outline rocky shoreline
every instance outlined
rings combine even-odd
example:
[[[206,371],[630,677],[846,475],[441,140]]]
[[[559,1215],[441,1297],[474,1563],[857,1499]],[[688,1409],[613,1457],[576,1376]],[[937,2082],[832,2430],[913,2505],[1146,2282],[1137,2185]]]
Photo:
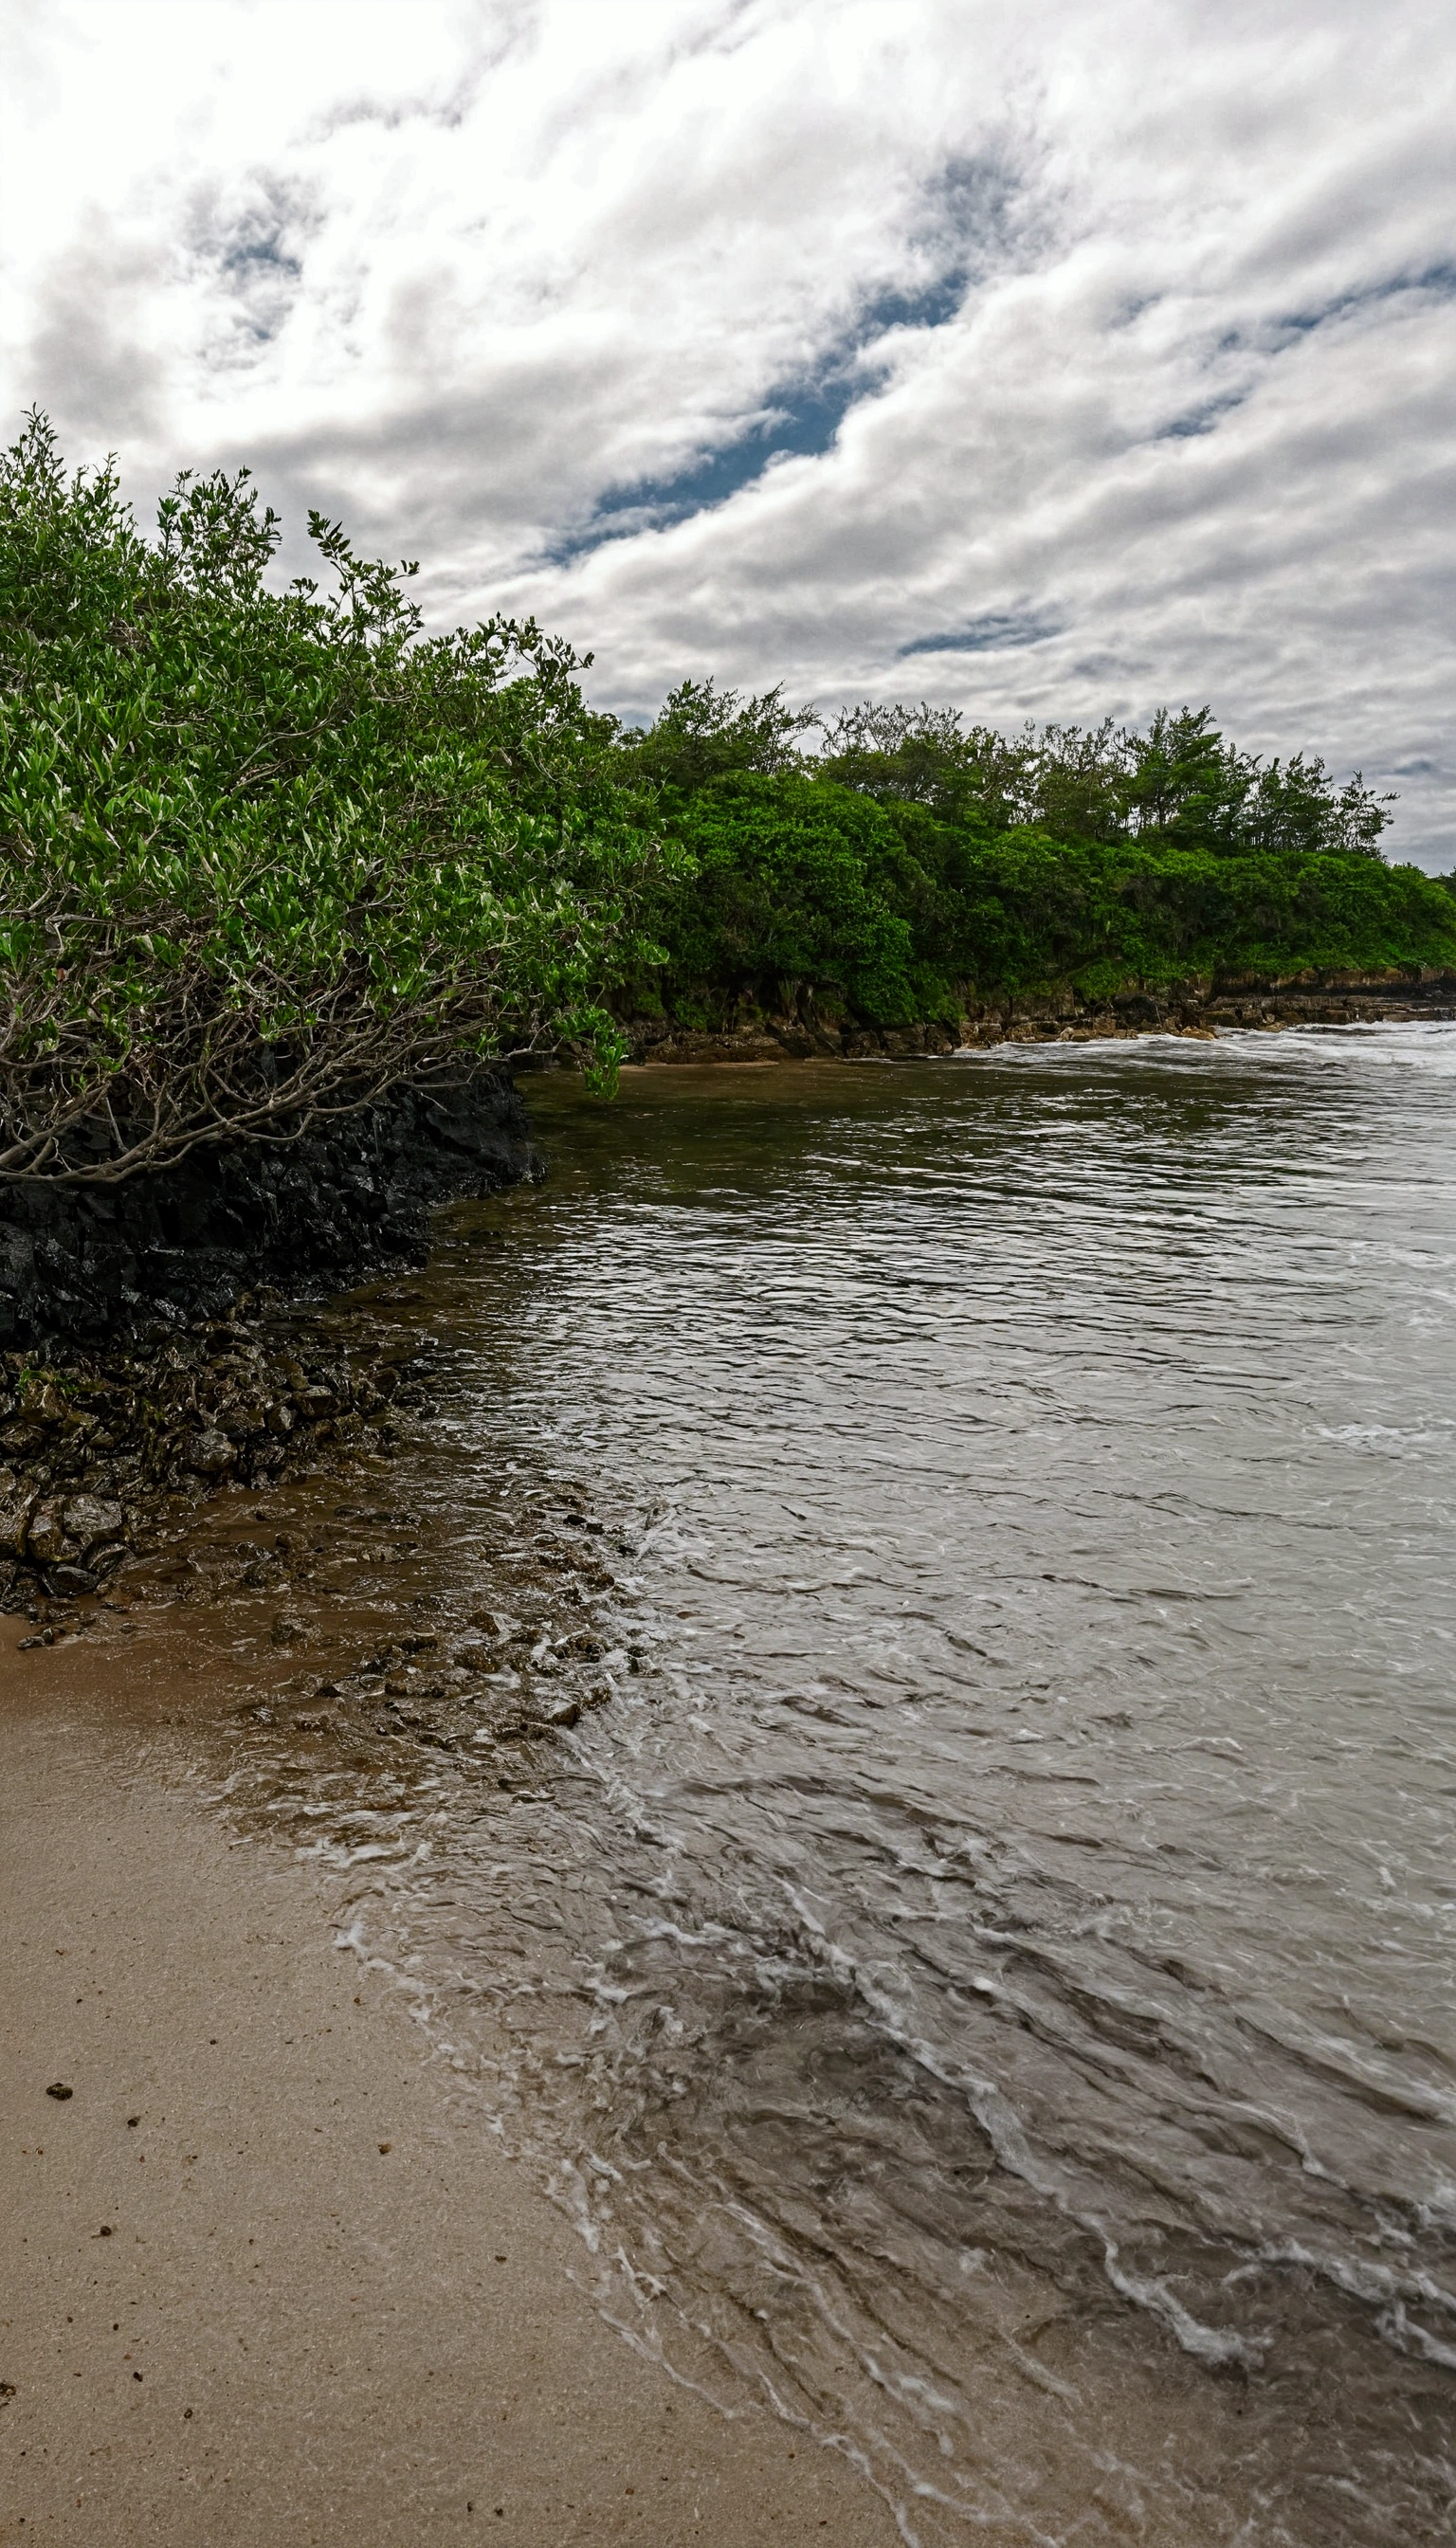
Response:
[[[22,1188],[0,1204],[0,1609],[30,1611],[42,1635],[52,1634],[70,1604],[98,1592],[130,1555],[153,1546],[169,1519],[228,1484],[262,1489],[307,1471],[393,1449],[398,1412],[425,1406],[428,1347],[357,1316],[325,1323],[298,1293],[325,1294],[377,1267],[419,1263],[427,1252],[429,1207],[452,1196],[488,1193],[543,1173],[520,1099],[502,1071],[479,1071],[447,1091],[401,1091],[386,1104],[286,1148],[209,1153],[170,1176],[138,1180],[117,1190]]]
[[[1085,1001],[1071,987],[988,1003],[965,997],[958,1020],[880,1029],[829,1013],[806,989],[779,1013],[740,1002],[713,1028],[684,1028],[662,1016],[636,1015],[622,1022],[633,1061],[640,1064],[830,1058],[912,1058],[1009,1043],[1101,1041],[1160,1033],[1213,1036],[1221,1030],[1456,1020],[1456,974],[1428,969],[1392,969],[1374,974],[1323,970],[1285,977],[1233,976],[1218,980],[1194,977],[1163,988],[1130,983],[1103,1001]]]
[[[44,1366],[4,1357],[0,1424],[0,1610],[32,1610],[45,1627],[53,1627],[52,1608],[97,1592],[130,1555],[152,1547],[170,1520],[227,1484],[261,1489],[354,1456],[392,1453],[398,1413],[424,1406],[427,1359],[411,1342],[379,1351],[323,1333],[308,1312],[277,1296],[244,1296],[228,1319],[143,1333],[103,1353],[58,1350]]]

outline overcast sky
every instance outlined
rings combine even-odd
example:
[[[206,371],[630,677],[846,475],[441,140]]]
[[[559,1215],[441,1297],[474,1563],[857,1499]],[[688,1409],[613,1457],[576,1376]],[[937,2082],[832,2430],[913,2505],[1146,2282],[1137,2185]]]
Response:
[[[598,702],[640,717],[685,673],[786,689],[795,700],[929,696],[986,720],[1142,718],[1159,702],[1210,701],[1228,731],[1266,753],[1306,746],[1402,793],[1391,854],[1456,866],[1456,697],[1452,660],[1456,369],[1456,49],[1448,5],[1168,0],[5,0],[0,67],[0,360],[9,414],[40,401],[78,460],[114,449],[142,503],[177,466],[251,463],[297,538],[309,503],[341,515],[369,549],[417,557],[432,621],[528,608],[597,657],[588,684]]]

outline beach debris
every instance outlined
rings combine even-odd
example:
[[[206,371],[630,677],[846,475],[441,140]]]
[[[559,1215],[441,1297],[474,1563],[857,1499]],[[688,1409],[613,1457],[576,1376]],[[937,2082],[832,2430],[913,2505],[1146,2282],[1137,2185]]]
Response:
[[[5,2381],[0,2381],[0,2407],[7,2405],[17,2394],[17,2389],[15,2384]]]
[[[55,2081],[48,2085],[46,2092],[49,2097],[59,2102],[68,2101],[74,2094],[72,2087],[60,2081]]]

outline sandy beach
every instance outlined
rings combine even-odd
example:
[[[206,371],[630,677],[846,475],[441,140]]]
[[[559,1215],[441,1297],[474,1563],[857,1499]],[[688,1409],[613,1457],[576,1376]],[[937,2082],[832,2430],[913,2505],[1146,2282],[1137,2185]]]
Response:
[[[0,2318],[0,2539],[34,2541],[386,2548],[496,2538],[550,2548],[593,2540],[878,2543],[895,2537],[891,2515],[843,2458],[750,2405],[731,2419],[627,2348],[568,2279],[580,2253],[573,2233],[518,2167],[473,2131],[408,2016],[335,1949],[322,1897],[307,1869],[228,1838],[196,1804],[133,1775],[127,1745],[83,1687],[82,1650],[18,1655],[9,1622],[0,1668],[0,1881],[6,1973],[0,2102],[5,2268]]]

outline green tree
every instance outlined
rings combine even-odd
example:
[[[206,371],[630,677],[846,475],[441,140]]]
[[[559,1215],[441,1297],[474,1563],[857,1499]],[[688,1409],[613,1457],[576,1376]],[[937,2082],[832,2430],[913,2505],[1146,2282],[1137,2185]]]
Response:
[[[320,1117],[358,1109],[400,1079],[448,1075],[465,1056],[520,1052],[576,1038],[609,1077],[621,1041],[597,994],[606,974],[645,955],[636,914],[653,856],[639,798],[618,782],[612,723],[586,709],[570,649],[512,621],[427,638],[408,589],[413,570],[359,559],[338,524],[310,516],[322,576],[269,589],[280,529],[246,475],[180,478],[143,538],[110,469],[67,477],[46,420],[36,414],[0,465],[0,963],[7,1003],[0,1043],[0,1176],[109,1182],[222,1139],[290,1138]]]

